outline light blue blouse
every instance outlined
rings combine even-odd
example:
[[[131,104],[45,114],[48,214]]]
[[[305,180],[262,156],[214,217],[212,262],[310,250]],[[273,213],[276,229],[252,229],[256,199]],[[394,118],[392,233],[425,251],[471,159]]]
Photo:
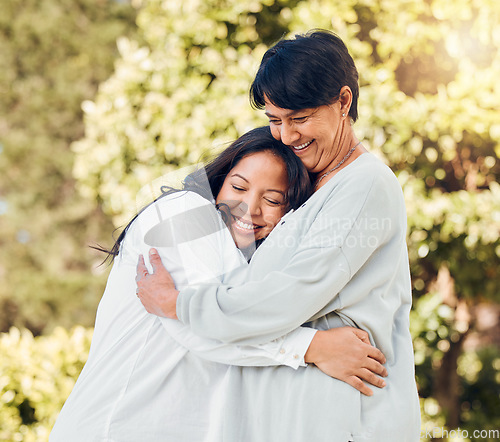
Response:
[[[312,365],[294,370],[287,367],[231,367],[222,440],[229,442],[296,441],[334,442],[339,441],[418,441],[420,433],[420,411],[414,373],[413,349],[409,328],[411,289],[406,240],[406,213],[401,187],[391,170],[371,154],[365,153],[336,174],[299,209],[285,216],[252,258],[245,280],[223,285],[204,285],[181,289],[177,303],[177,314],[182,323],[189,324],[194,333],[228,342],[259,344],[277,338],[307,322],[319,329],[350,325],[367,330],[373,342],[386,356],[388,374],[386,388],[374,389],[373,397],[367,397],[348,385],[325,375]]]

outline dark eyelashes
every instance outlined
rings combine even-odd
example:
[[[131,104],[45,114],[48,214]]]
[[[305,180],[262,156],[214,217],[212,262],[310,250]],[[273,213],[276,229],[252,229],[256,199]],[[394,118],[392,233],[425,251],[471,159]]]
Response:
[[[301,123],[307,121],[307,119],[310,117],[308,116],[303,116],[305,117],[301,117],[293,118],[292,121],[297,123]],[[279,120],[269,120],[269,121],[270,124],[279,125],[283,123]]]
[[[283,204],[277,201],[274,201],[267,199],[266,200],[267,202],[273,205],[277,206]]]
[[[266,201],[270,204],[274,206],[278,206],[283,204],[283,203],[265,198]],[[231,186],[234,190],[242,192],[246,190],[246,189],[237,186],[233,184]]]

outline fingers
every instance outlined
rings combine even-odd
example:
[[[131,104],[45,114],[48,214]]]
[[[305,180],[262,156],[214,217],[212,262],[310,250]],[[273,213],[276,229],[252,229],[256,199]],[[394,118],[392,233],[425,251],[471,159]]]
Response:
[[[355,376],[352,376],[346,379],[346,383],[347,383],[363,394],[367,396],[372,396],[373,392],[362,380]]]
[[[136,283],[138,283],[140,279],[148,275],[149,275],[149,273],[145,264],[144,258],[143,255],[139,255],[138,264],[137,263],[136,274]]]
[[[152,275],[157,273],[165,270],[162,263],[161,258],[157,250],[153,248],[154,249],[150,249],[149,255],[149,259],[153,270]],[[146,266],[145,261],[143,255],[139,255],[138,263],[137,268],[136,283],[137,282],[150,274]]]
[[[380,376],[386,377],[388,375],[388,371],[387,370],[382,364],[377,361],[373,359],[368,357],[364,366],[364,368],[365,368],[376,374]]]
[[[368,351],[368,356],[373,359],[377,361],[381,364],[385,364],[386,363],[386,359],[383,353],[378,349],[377,348],[370,345],[371,346],[367,349]]]
[[[369,336],[367,332],[363,330],[355,328],[352,328],[353,333],[362,341],[367,344],[371,345],[371,343],[369,339]]]
[[[360,370],[359,369],[357,377],[374,386],[380,388],[382,388],[386,386],[386,384],[385,380],[376,375],[371,371],[365,368]]]
[[[166,270],[165,269],[161,260],[161,258],[157,250],[153,248],[149,250],[149,259],[153,269],[153,274],[155,274],[164,270]]]
[[[378,388],[384,388],[386,385],[385,381],[372,373],[372,372],[366,369],[361,369],[358,376],[351,376],[346,379],[346,383],[347,383],[359,391],[363,394],[367,396],[373,396],[373,391],[362,381],[364,381]]]
[[[142,273],[147,270],[144,259],[143,255],[139,255],[139,257],[137,267],[137,273]]]
[[[368,356],[376,360],[381,364],[386,364],[386,359],[383,353],[378,349],[371,344],[368,333],[365,331],[360,329],[352,328],[353,333],[364,343],[368,345],[367,352],[368,350]]]

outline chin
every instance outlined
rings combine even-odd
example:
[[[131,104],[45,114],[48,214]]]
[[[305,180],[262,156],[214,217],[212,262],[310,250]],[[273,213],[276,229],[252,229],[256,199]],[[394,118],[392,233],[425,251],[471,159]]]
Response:
[[[262,239],[262,236],[256,237],[250,236],[241,236],[243,237],[238,237],[234,238],[238,248],[243,249],[254,247],[256,246],[256,243]]]
[[[255,241],[251,241],[245,240],[247,241],[236,241],[236,244],[239,249],[246,249],[250,247],[255,244]]]

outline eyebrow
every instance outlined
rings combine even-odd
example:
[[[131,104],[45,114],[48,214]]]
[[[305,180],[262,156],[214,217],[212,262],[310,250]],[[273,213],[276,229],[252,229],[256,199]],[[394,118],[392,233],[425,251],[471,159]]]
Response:
[[[274,192],[279,194],[283,196],[284,197],[285,197],[285,193],[279,190],[273,189],[266,189],[267,192]]]
[[[242,179],[246,182],[249,183],[249,182],[246,178],[241,175],[237,173],[235,173],[230,176],[234,177],[238,177]]]
[[[288,117],[296,114],[302,111],[304,111],[304,109],[300,109],[302,110],[292,110],[284,115],[284,117]],[[276,116],[271,113],[266,111],[265,114],[266,116],[270,118],[272,117],[277,118]]]
[[[300,113],[304,112],[310,114],[307,116],[311,116],[315,114],[318,110],[318,108],[302,108],[304,109],[291,110],[288,112],[284,114],[284,118],[292,117]],[[269,118],[280,118],[269,112],[265,111],[265,115]]]
[[[280,194],[284,197],[285,197],[285,193],[279,190],[275,189],[266,189],[267,192],[275,192]],[[242,179],[246,182],[249,183],[249,181],[243,176],[237,173],[235,173],[230,176],[232,177],[238,177]]]

